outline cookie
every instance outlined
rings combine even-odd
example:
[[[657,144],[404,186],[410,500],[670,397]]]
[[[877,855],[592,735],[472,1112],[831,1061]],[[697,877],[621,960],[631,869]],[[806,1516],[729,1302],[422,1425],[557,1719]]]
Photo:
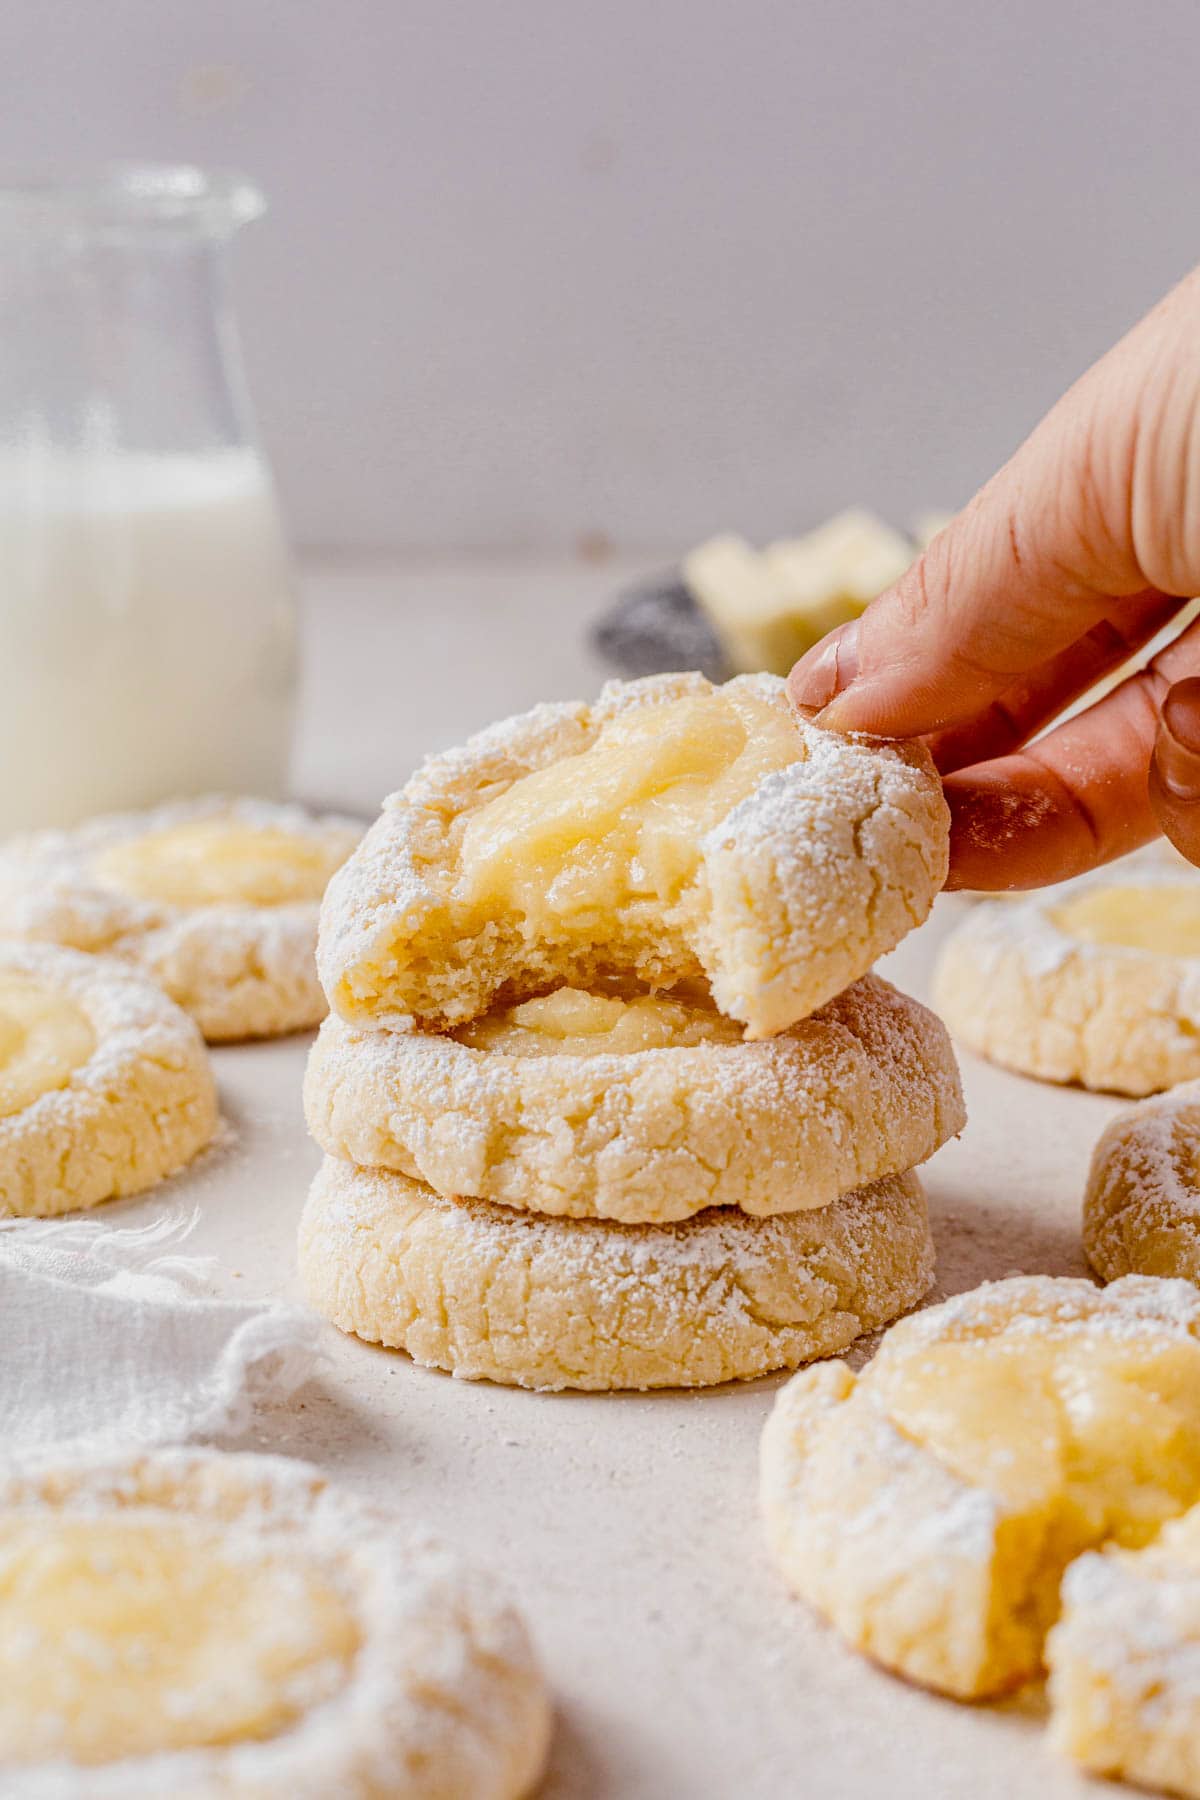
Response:
[[[410,1353],[414,1361],[465,1377],[540,1389],[637,1389],[708,1386],[761,1375],[835,1352],[915,1304],[931,1285],[933,1260],[924,1195],[915,1175],[900,1176],[839,1199],[828,1207],[756,1221],[730,1209],[708,1211],[674,1226],[630,1226],[603,1220],[555,1219],[479,1201],[451,1201],[401,1174],[364,1170],[328,1158],[314,1184],[300,1227],[300,1270],[310,1303],[345,1332]]]
[[[529,1792],[544,1762],[550,1718],[546,1693],[524,1627],[487,1579],[467,1570],[438,1541],[406,1529],[394,1514],[340,1493],[313,1469],[281,1459],[205,1452],[172,1453],[0,1478],[0,1767],[4,1789],[27,1800],[132,1800],[178,1793],[199,1800],[234,1794],[285,1800],[435,1799],[468,1793],[475,1800],[514,1800]]]
[[[870,975],[814,1014],[776,1037],[748,1044],[702,993],[589,993],[569,988],[490,1014],[446,1036],[358,1030],[332,1015],[323,1026],[310,1058],[304,1094],[310,1131],[324,1150],[351,1163],[397,1170],[450,1195],[486,1199],[554,1215],[666,1224],[722,1204],[759,1216],[826,1205],[842,1194],[921,1163],[965,1123],[957,1070],[946,1033],[935,1015]]]
[[[1190,1082],[1131,1107],[1114,1119],[1102,1134],[1093,1153],[1083,1201],[1083,1244],[1089,1263],[1105,1281],[1130,1273],[1185,1278],[1200,1286],[1200,1082]]]
[[[705,976],[718,1008],[756,1038],[783,1030],[836,995],[925,917],[948,867],[948,813],[933,766],[922,747],[886,745],[824,732],[793,714],[782,679],[747,675],[715,689],[699,674],[608,684],[596,705],[548,705],[488,729],[459,749],[430,758],[384,812],[329,888],[322,911],[318,966],[331,1004],[351,1025],[443,1031],[561,985],[592,989],[612,975],[659,987]]]
[[[1141,1097],[1200,1075],[1200,876],[1180,864],[1140,856],[1128,870],[1119,865],[1020,901],[989,901],[975,907],[943,946],[934,980],[934,1003],[956,1037],[971,1050],[1009,1068],[1047,1080]]]
[[[1062,1616],[1048,1638],[1051,1713],[1050,1740],[1055,1748],[1092,1773],[1179,1795],[1200,1796],[1200,1509],[1166,1526],[1152,1545],[1136,1551],[1108,1550],[1083,1556],[1067,1571],[1062,1590]]]
[[[113,961],[47,945],[0,942],[0,1216],[52,1216],[146,1190],[183,1167],[213,1138],[218,1122],[216,1091],[205,1046],[193,1022],[144,975]]]
[[[987,1284],[893,1326],[861,1376],[837,1361],[797,1375],[780,1394],[763,1435],[762,1501],[769,1542],[790,1585],[861,1651],[908,1678],[962,1699],[1001,1695],[1040,1673],[1064,1571],[1077,1556],[1104,1543],[1138,1547],[1200,1498],[1200,1295],[1184,1282],[1128,1277],[1101,1291],[1085,1281],[1034,1276]]]
[[[327,1011],[313,961],[320,901],[329,877],[350,853],[361,832],[348,820],[314,817],[299,807],[210,797],[133,814],[96,819],[73,830],[38,833],[0,846],[0,936],[46,941],[115,956],[139,966],[194,1018],[209,1042],[268,1037],[314,1026]]]

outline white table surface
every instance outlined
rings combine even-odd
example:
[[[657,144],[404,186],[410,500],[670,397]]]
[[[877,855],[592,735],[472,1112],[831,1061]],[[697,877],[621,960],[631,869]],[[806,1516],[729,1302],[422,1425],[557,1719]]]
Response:
[[[756,1442],[780,1379],[692,1394],[543,1396],[454,1380],[326,1330],[326,1371],[290,1408],[264,1417],[243,1445],[311,1457],[345,1481],[429,1522],[506,1575],[529,1617],[557,1698],[558,1724],[546,1794],[567,1800],[773,1800],[785,1797],[1008,1800],[1017,1793],[1051,1800],[1097,1791],[1054,1761],[1042,1742],[1038,1699],[993,1709],[956,1706],[894,1681],[855,1656],[783,1591],[762,1546],[756,1510]],[[534,701],[589,693],[600,677],[581,646],[580,626],[627,573],[619,568],[487,566],[317,568],[306,578],[307,667],[295,785],[305,795],[372,809],[421,753]],[[942,1295],[1019,1270],[1079,1274],[1078,1205],[1089,1149],[1115,1103],[1020,1080],[963,1057],[971,1124],[927,1169]],[[112,1208],[110,1218],[147,1220],[165,1205],[199,1203],[200,1221],[189,1247],[217,1254],[224,1292],[294,1297],[294,1227],[318,1154],[303,1133],[299,1088],[308,1039],[216,1051],[217,1071],[233,1141],[159,1193]],[[922,995],[937,936],[962,903],[950,900],[884,967],[890,978]]]

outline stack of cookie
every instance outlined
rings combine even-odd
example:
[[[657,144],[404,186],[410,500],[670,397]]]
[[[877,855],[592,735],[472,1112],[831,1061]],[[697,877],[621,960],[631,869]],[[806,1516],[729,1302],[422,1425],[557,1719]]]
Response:
[[[428,761],[384,813],[329,888],[322,915],[319,969],[332,1009],[311,1058],[305,1092],[310,1129],[327,1154],[301,1223],[300,1264],[311,1302],[343,1329],[459,1375],[543,1388],[645,1388],[744,1379],[832,1353],[917,1302],[933,1276],[923,1191],[911,1171],[964,1122],[957,1073],[945,1031],[930,1013],[867,972],[928,910],[946,872],[947,819],[938,781],[922,752],[840,739],[795,718],[780,680],[745,676],[716,689],[698,675],[610,685],[597,704],[541,707]]]

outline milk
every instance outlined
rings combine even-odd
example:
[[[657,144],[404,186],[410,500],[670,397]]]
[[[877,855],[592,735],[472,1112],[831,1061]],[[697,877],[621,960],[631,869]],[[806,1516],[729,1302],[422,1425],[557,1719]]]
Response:
[[[96,812],[139,807],[171,796],[213,791],[272,795],[285,780],[295,682],[295,621],[286,552],[271,483],[254,452],[240,449],[188,455],[0,453],[0,832],[73,823]]]

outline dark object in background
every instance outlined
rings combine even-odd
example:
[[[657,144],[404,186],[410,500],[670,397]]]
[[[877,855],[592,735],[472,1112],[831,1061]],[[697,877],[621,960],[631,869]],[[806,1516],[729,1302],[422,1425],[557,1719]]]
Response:
[[[633,678],[665,672],[698,669],[714,682],[725,681],[731,673],[715,632],[676,570],[627,592],[590,627],[590,641],[597,653],[623,677]]]

